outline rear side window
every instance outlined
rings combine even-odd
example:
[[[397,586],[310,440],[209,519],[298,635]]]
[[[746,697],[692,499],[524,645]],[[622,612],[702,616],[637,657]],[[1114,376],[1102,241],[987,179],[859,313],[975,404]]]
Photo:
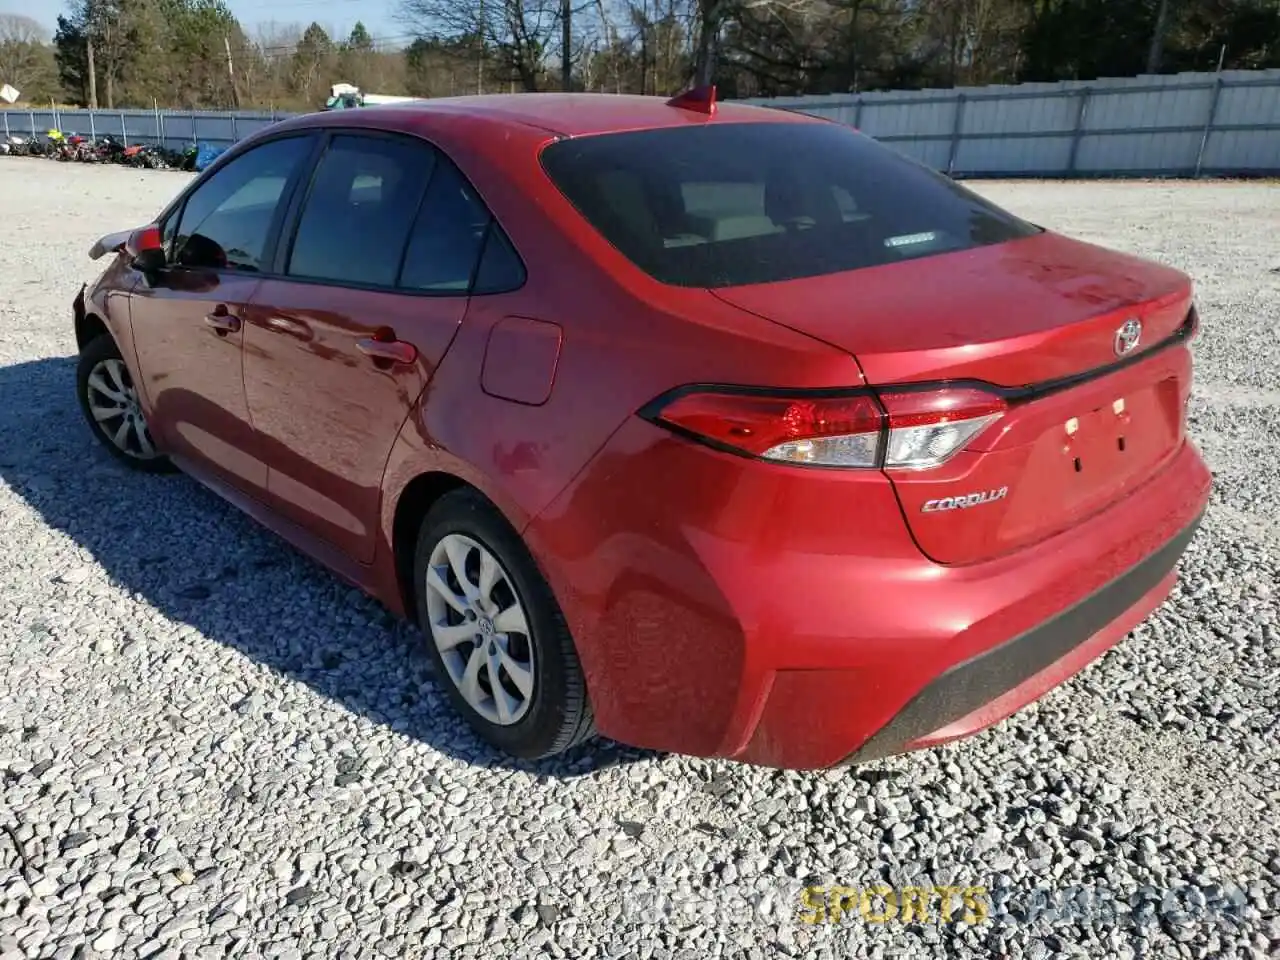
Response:
[[[387,287],[394,285],[408,238],[436,162],[436,152],[425,143],[389,138],[335,136],[317,166],[301,213],[286,272],[292,277]]]
[[[495,220],[491,224],[472,290],[473,294],[492,294],[512,291],[522,286],[526,278],[526,272],[523,263],[506,234]]]
[[[840,272],[1001,242],[1039,232],[1039,228],[1018,219],[943,176],[913,162],[845,126],[832,123],[711,123],[704,125],[587,136],[559,141],[543,150],[542,163],[549,177],[590,223],[627,258],[659,281],[677,286],[718,287],[770,282]]]
[[[437,167],[408,243],[399,284],[404,289],[442,293],[465,293],[469,290],[490,222],[489,211],[455,167],[447,161],[441,161]]]

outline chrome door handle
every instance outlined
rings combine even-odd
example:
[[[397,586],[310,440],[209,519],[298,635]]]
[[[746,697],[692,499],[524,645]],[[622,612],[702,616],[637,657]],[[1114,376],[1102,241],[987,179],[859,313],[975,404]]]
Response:
[[[211,326],[220,336],[225,334],[239,332],[241,328],[241,322],[239,318],[224,311],[215,310],[204,318],[207,325]]]
[[[273,315],[265,321],[266,327],[273,331],[301,340],[310,341],[313,337],[310,327],[304,322],[277,315]]]
[[[358,350],[376,361],[406,364],[413,363],[417,357],[416,348],[410,343],[398,340],[387,340],[372,338],[362,338],[355,343]]]

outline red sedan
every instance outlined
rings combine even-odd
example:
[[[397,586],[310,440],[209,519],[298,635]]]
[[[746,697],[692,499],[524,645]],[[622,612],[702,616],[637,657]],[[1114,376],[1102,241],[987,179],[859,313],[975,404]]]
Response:
[[[486,741],[519,757],[546,757],[599,732],[631,745],[787,767],[820,767],[923,748],[972,733],[1016,711],[1106,651],[1163,601],[1208,499],[1211,477],[1185,432],[1197,317],[1189,278],[1166,267],[1069,239],[1028,223],[842,125],[692,94],[676,100],[598,95],[528,95],[452,99],[292,118],[234,146],[145,227],[99,241],[92,255],[113,255],[105,274],[75,300],[79,397],[89,425],[112,454],[143,471],[179,467],[351,582],[420,624],[450,700]]]

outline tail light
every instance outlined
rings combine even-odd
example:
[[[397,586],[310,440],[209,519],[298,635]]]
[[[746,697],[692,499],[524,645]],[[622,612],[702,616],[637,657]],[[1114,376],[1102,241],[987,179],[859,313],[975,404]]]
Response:
[[[925,469],[935,467],[949,459],[986,427],[1002,416],[1008,407],[999,395],[976,388],[939,387],[919,390],[884,391],[879,394],[888,416],[888,438],[884,462],[885,468]]]
[[[641,411],[642,416],[688,438],[728,452],[775,462],[827,467],[928,469],[944,463],[1008,409],[1001,396],[976,387],[899,388],[875,393],[868,391],[781,392],[712,387],[681,391],[657,399]]]

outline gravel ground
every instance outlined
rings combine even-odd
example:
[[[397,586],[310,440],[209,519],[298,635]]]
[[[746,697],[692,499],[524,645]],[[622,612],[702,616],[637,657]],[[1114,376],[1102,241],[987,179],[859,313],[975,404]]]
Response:
[[[431,681],[414,633],[186,479],[127,475],[93,444],[74,402],[70,303],[79,282],[95,272],[84,252],[100,233],[144,222],[184,183],[183,175],[0,160],[0,958],[156,957],[633,956],[1275,957],[1280,951],[1280,633],[1275,592],[1280,588],[1280,396],[1275,373],[1280,367],[1280,186],[1264,184],[979,183],[978,189],[1045,225],[1168,261],[1198,278],[1204,322],[1192,426],[1218,477],[1213,504],[1172,599],[1114,652],[1030,709],[969,742],[853,770],[797,774],[648,754],[600,742],[551,764],[509,765],[466,735]],[[948,919],[931,893],[926,917],[903,907],[885,923],[882,900],[851,897],[841,922],[804,923],[803,886],[962,888]],[[829,889],[809,902],[830,906]]]

